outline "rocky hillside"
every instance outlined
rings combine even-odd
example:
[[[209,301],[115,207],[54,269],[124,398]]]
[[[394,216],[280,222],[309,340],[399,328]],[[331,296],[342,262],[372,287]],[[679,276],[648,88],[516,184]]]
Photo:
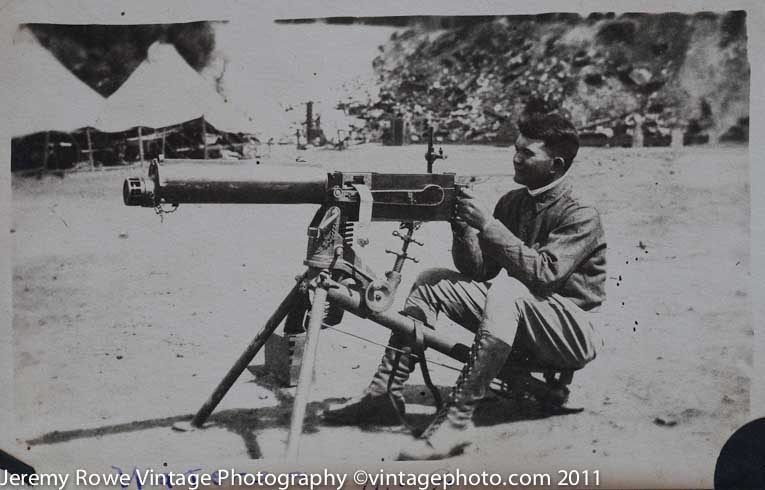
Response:
[[[568,114],[579,128],[610,127],[649,120],[663,132],[676,128],[692,133],[706,132],[715,140],[738,124],[740,139],[742,123],[748,125],[750,72],[747,56],[746,12],[740,11],[722,13],[676,14],[593,14],[585,18],[575,14],[496,17],[445,28],[433,28],[433,23],[417,25],[395,33],[373,62],[380,84],[379,95],[369,100],[347,103],[347,112],[366,120],[371,138],[381,137],[391,119],[401,117],[410,122],[411,140],[418,141],[429,123],[435,126],[438,140],[467,143],[506,143],[514,139],[512,122],[526,110],[557,110]]]

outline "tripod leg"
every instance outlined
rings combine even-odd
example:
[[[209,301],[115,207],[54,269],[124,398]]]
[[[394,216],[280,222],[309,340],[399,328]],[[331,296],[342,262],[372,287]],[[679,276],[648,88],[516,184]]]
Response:
[[[192,427],[201,428],[236,380],[246,368],[276,329],[292,307],[299,295],[300,282],[298,282],[287,295],[263,327],[253,339],[248,346],[218,385],[211,396],[198,411],[191,422]]]
[[[325,307],[327,296],[327,290],[320,284],[315,289],[305,349],[303,355],[291,419],[287,451],[287,458],[293,460],[297,459],[299,447],[299,440],[302,432],[307,402],[310,395],[311,384],[317,351],[319,336],[324,318]]]

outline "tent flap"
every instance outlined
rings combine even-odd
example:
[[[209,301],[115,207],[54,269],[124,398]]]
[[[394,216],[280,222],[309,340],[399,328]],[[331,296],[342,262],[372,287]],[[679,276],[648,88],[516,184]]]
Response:
[[[218,130],[229,132],[254,132],[254,124],[234,107],[220,96],[211,85],[186,62],[172,45],[156,43],[149,48],[149,55],[124,84],[112,95],[108,98],[95,124],[98,129],[107,132],[116,132],[139,126],[155,128],[167,127],[202,117]]]

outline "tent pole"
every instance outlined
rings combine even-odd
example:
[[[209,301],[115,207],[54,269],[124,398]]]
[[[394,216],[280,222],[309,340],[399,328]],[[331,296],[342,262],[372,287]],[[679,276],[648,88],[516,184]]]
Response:
[[[46,131],[45,134],[44,141],[43,164],[43,170],[46,171],[48,170],[49,144],[50,144],[50,135],[48,131]]]
[[[142,138],[142,129],[139,125],[138,130],[138,134],[139,152],[139,156],[141,164],[141,167],[143,167],[144,159],[143,145]]]
[[[88,147],[88,153],[91,170],[91,171],[95,169],[94,160],[92,147],[92,143],[90,133],[90,128],[86,128],[86,136]]]
[[[204,154],[203,152],[204,159],[208,159],[208,148],[206,136],[206,127],[205,120],[204,116],[201,117],[202,135]]]

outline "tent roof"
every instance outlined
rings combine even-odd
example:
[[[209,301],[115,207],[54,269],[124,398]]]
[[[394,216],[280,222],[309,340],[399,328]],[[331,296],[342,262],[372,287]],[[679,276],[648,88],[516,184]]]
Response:
[[[42,46],[28,29],[22,28],[14,34],[12,68],[1,75],[4,79],[3,84],[10,88],[9,106],[7,110],[9,127],[13,136],[20,136],[42,131],[59,131],[70,132],[79,128],[95,125],[96,118],[105,101],[104,98],[79,79],[56,59],[47,49]]]
[[[221,97],[209,83],[186,62],[172,45],[156,43],[149,48],[148,56],[118,90],[108,98],[96,122],[96,128],[109,132],[121,131],[138,126],[157,128],[170,126],[202,117],[219,130],[230,132],[252,132],[255,124]]]

